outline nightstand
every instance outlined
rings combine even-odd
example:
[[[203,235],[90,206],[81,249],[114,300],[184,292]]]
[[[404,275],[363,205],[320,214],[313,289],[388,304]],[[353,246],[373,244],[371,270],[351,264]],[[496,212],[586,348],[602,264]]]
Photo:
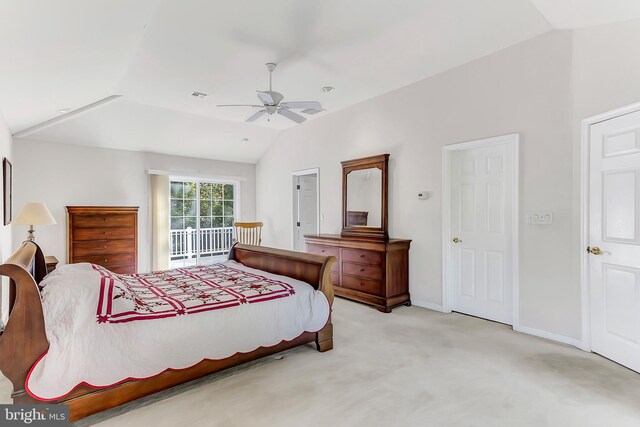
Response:
[[[45,256],[45,261],[47,270],[47,274],[48,274],[55,270],[57,265],[59,261],[58,260],[55,256]]]

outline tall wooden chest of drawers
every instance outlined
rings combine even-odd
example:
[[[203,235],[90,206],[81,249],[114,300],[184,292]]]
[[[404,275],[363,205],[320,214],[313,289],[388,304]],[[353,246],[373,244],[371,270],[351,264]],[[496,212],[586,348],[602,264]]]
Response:
[[[410,296],[408,287],[409,277],[409,251],[411,240],[390,239],[385,241],[364,239],[353,237],[342,237],[338,235],[306,235],[307,252],[335,256],[337,261],[332,267],[331,275],[336,295],[371,305],[383,312],[389,313],[392,308],[401,305],[410,305]]]
[[[88,262],[103,266],[116,273],[133,274],[137,272],[137,223],[138,207],[79,206],[67,206],[68,263]]]

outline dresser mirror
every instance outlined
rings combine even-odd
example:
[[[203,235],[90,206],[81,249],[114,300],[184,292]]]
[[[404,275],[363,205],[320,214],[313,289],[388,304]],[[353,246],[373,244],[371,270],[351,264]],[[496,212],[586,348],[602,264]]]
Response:
[[[343,221],[342,236],[357,236],[378,239],[387,239],[387,203],[388,179],[387,174],[389,154],[376,156],[342,162],[343,170]]]
[[[377,168],[353,170],[347,174],[347,213],[346,226],[361,226],[366,227],[381,228],[381,220],[382,178],[382,171]]]

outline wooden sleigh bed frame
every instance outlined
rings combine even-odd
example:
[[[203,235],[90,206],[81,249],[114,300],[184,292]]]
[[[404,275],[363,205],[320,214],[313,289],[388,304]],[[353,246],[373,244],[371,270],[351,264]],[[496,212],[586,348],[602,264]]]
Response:
[[[12,398],[15,404],[60,403],[69,405],[71,422],[136,399],[200,377],[308,343],[315,342],[318,351],[323,352],[333,349],[333,330],[331,319],[323,329],[315,333],[304,333],[291,341],[284,341],[273,347],[261,347],[249,353],[238,353],[228,358],[217,360],[205,360],[187,369],[165,371],[151,378],[126,381],[110,387],[99,389],[81,385],[59,401],[43,402],[29,395],[25,389],[26,378],[31,368],[49,348],[38,284],[46,274],[46,266],[42,251],[35,243],[27,241],[0,267],[0,275],[10,277],[11,288],[10,307],[10,316],[3,334],[0,338],[0,370],[13,384]],[[329,271],[336,258],[247,245],[237,244],[232,247],[229,258],[250,267],[304,281],[325,294],[329,304],[333,305],[334,293]]]

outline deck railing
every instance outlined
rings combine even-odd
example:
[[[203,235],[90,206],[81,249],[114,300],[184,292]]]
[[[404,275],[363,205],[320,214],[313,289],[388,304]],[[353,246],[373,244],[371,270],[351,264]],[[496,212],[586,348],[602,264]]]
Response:
[[[228,253],[233,243],[233,227],[221,227],[217,228],[201,228],[199,241],[200,256],[222,255]],[[196,229],[189,228],[178,230],[171,230],[170,235],[170,256],[171,260],[189,258],[195,256],[198,250],[198,233]]]

